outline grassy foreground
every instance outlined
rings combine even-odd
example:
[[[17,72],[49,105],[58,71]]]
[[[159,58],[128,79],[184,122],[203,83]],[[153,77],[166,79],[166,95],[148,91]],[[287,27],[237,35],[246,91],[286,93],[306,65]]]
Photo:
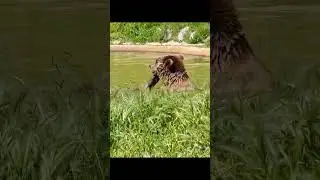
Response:
[[[185,42],[190,44],[194,44],[203,43],[208,47],[210,42],[209,35],[210,37],[210,28],[209,23],[110,23],[110,35],[111,41],[130,42],[136,43],[157,42],[165,42],[174,41],[179,42],[177,41]],[[179,32],[181,36],[183,33],[183,37],[179,37]],[[185,28],[189,28],[187,29],[183,30]]]
[[[111,102],[110,106],[111,110],[111,131],[110,135],[111,141],[111,157],[209,157],[210,153],[210,91],[208,87],[207,89],[199,91],[183,93],[168,93],[158,90],[148,91],[128,89],[112,89],[111,94]]]
[[[105,122],[107,116],[105,94],[93,85],[80,83],[73,83],[67,80],[57,78],[44,87],[34,87],[20,80],[12,78],[8,78],[7,82],[0,91],[0,179],[35,179],[107,179],[108,169],[108,159],[109,155],[106,137],[107,130]]]
[[[290,179],[301,180],[307,179],[312,180],[320,179],[320,75],[320,68],[315,68],[304,74],[307,75],[294,85],[286,83],[282,83],[270,93],[250,98],[236,98],[229,105],[221,107],[216,107],[213,123],[212,132],[213,136],[212,157],[211,161],[212,165],[212,179],[249,180],[286,180]]]

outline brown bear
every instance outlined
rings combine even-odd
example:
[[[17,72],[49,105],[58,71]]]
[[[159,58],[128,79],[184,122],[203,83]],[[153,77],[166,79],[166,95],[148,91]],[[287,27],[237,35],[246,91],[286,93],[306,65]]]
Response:
[[[257,59],[249,43],[238,18],[238,14],[232,0],[211,0],[211,16],[210,25],[211,43],[210,55],[211,60],[210,64],[211,68],[211,91],[213,99],[214,99],[211,104],[211,121],[219,121],[219,119],[214,111],[221,104],[230,103],[229,98],[241,95],[249,96],[268,90],[272,87],[273,80],[271,74]],[[223,164],[225,160],[220,153],[222,151],[214,149],[215,143],[214,141],[216,130],[211,122],[211,149],[215,150],[211,151],[211,176],[215,179],[224,179],[223,175],[219,173],[217,162],[221,160]]]
[[[260,92],[269,89],[272,81],[270,72],[258,61],[249,43],[248,42],[242,26],[239,21],[237,12],[232,0],[212,0],[211,19],[210,23],[211,29],[211,47],[210,51],[211,61],[211,77],[213,81],[211,84],[214,96],[216,97],[226,95],[225,93],[232,94],[244,94]]]
[[[184,66],[183,59],[185,58],[181,55],[167,55],[165,56],[161,56],[156,59],[154,64],[149,65],[150,70],[151,69],[153,76],[152,78],[145,87],[150,89],[154,86],[161,80],[162,80],[165,88],[170,91],[179,91],[192,90],[194,89],[194,85],[192,84]]]

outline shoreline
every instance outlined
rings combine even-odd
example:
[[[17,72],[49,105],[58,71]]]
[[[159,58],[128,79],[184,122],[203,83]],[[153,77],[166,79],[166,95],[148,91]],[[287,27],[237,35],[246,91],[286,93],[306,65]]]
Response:
[[[210,57],[210,48],[202,47],[202,45],[198,45],[181,43],[173,43],[175,44],[169,43],[162,43],[164,44],[158,43],[137,44],[124,43],[126,44],[111,44],[110,47],[110,51],[117,52],[145,52],[162,53],[166,53],[179,54],[195,56]]]

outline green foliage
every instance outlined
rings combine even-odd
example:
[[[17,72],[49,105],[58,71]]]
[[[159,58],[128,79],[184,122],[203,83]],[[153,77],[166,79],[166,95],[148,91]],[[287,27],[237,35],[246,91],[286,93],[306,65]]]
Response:
[[[194,92],[176,93],[167,93],[155,89],[150,92],[141,90],[119,89],[113,89],[111,92],[111,148],[111,156],[114,157],[209,157],[210,151],[209,137],[210,127],[210,103],[209,88],[205,88],[207,89]]]
[[[189,31],[186,32],[185,36],[183,41],[192,44],[204,43],[208,45],[206,41],[209,38],[210,28],[208,23],[111,23],[110,28],[111,37],[111,41],[130,42],[136,43],[159,42],[178,41],[178,35],[181,30],[186,27],[189,27]],[[194,37],[190,38],[191,33],[194,32]]]
[[[262,179],[278,180],[297,179],[320,179],[320,88],[319,67],[313,67],[305,73],[307,78],[302,80],[309,83],[294,83],[301,85],[298,86],[283,82],[279,83],[272,92],[249,98],[247,97],[235,98],[226,105],[216,107],[215,112],[215,116],[212,125],[214,141],[212,149],[212,179],[234,179],[239,180]]]
[[[92,84],[86,84],[83,80],[76,83],[71,83],[76,79],[68,80],[61,77],[54,79],[50,86],[40,87],[30,87],[21,80],[21,84],[14,82],[19,82],[10,78],[7,82],[5,89],[1,89],[0,94],[0,179],[102,179],[106,179],[108,171],[108,158],[109,154],[105,138],[107,130],[104,125],[106,115],[105,96],[103,92],[91,90],[97,88]],[[60,82],[65,81],[64,85]]]

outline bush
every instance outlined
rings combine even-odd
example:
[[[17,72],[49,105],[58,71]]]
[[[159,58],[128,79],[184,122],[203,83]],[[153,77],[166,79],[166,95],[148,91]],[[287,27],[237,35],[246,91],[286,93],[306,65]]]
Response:
[[[110,29],[111,35],[111,41],[130,42],[136,43],[159,42],[178,41],[178,36],[182,29],[188,27],[189,29],[184,35],[183,41],[188,43],[193,44],[205,43],[208,48],[208,45],[206,41],[210,35],[210,28],[208,23],[111,23]],[[189,37],[192,35],[192,38]]]

